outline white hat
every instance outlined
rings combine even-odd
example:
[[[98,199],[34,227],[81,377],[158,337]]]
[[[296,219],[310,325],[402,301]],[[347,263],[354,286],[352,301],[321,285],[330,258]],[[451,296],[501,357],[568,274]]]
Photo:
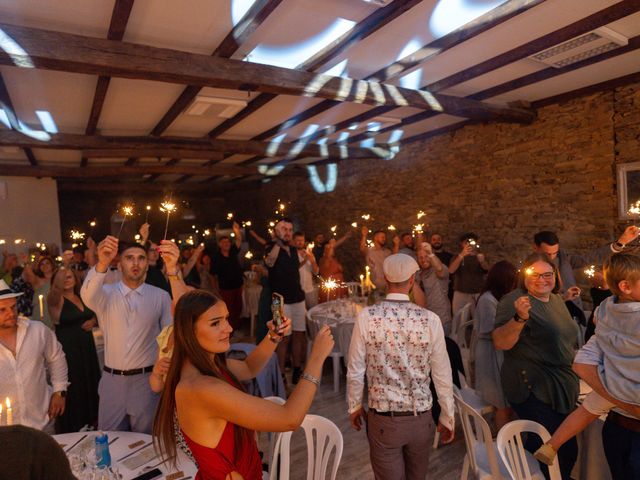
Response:
[[[383,266],[383,272],[387,281],[394,283],[401,283],[406,281],[420,269],[416,261],[409,255],[399,253],[388,256],[384,261]]]
[[[12,291],[4,280],[0,279],[0,300],[17,297],[24,294],[21,292],[17,293]]]

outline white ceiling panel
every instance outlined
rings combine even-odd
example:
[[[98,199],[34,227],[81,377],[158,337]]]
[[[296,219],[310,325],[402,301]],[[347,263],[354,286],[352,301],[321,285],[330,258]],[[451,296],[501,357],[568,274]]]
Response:
[[[106,97],[98,127],[103,135],[147,135],[167,111],[185,87],[180,85],[150,81],[112,78]]]

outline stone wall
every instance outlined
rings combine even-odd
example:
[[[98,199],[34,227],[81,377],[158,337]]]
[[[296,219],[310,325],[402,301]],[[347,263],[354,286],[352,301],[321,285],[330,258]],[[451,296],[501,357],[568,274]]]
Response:
[[[545,229],[554,230],[560,235],[562,248],[581,253],[616,238],[625,225],[617,221],[615,175],[615,163],[640,161],[640,83],[610,91],[606,91],[540,108],[537,121],[527,126],[496,123],[467,126],[454,132],[405,146],[395,159],[390,161],[346,161],[340,164],[337,188],[331,193],[317,194],[306,179],[294,180],[277,178],[255,191],[228,195],[228,201],[240,214],[264,226],[271,217],[278,198],[289,203],[288,212],[298,220],[299,226],[309,234],[328,232],[331,225],[338,225],[338,236],[350,230],[355,234],[337,253],[351,279],[361,272],[363,263],[357,248],[358,232],[349,225],[364,213],[370,213],[375,220],[368,223],[371,228],[385,228],[391,223],[403,232],[417,222],[416,211],[426,211],[430,230],[443,233],[449,251],[458,252],[457,236],[471,230],[479,235],[481,247],[491,262],[504,258],[516,262],[530,252],[533,233]]]

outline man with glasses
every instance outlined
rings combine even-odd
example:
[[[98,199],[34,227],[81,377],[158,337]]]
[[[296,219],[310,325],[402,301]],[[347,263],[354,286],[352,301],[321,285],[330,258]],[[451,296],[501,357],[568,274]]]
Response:
[[[549,231],[541,231],[535,234],[533,248],[534,252],[546,255],[549,260],[555,265],[559,272],[559,282],[560,292],[569,292],[573,288],[572,302],[582,310],[582,303],[573,270],[583,268],[593,264],[602,264],[611,254],[623,251],[627,245],[636,239],[640,233],[640,228],[632,225],[626,228],[623,233],[616,242],[609,243],[585,255],[570,253],[560,248],[559,239],[555,232]]]

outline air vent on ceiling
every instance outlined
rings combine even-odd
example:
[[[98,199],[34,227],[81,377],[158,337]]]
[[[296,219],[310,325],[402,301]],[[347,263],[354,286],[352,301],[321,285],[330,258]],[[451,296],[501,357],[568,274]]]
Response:
[[[561,68],[578,62],[624,46],[628,45],[628,39],[622,35],[606,27],[602,27],[585,34],[537,53],[528,58],[555,68]]]
[[[198,95],[185,111],[185,114],[193,116],[215,116],[225,118],[231,118],[244,108],[245,108],[248,102],[243,100]]]

